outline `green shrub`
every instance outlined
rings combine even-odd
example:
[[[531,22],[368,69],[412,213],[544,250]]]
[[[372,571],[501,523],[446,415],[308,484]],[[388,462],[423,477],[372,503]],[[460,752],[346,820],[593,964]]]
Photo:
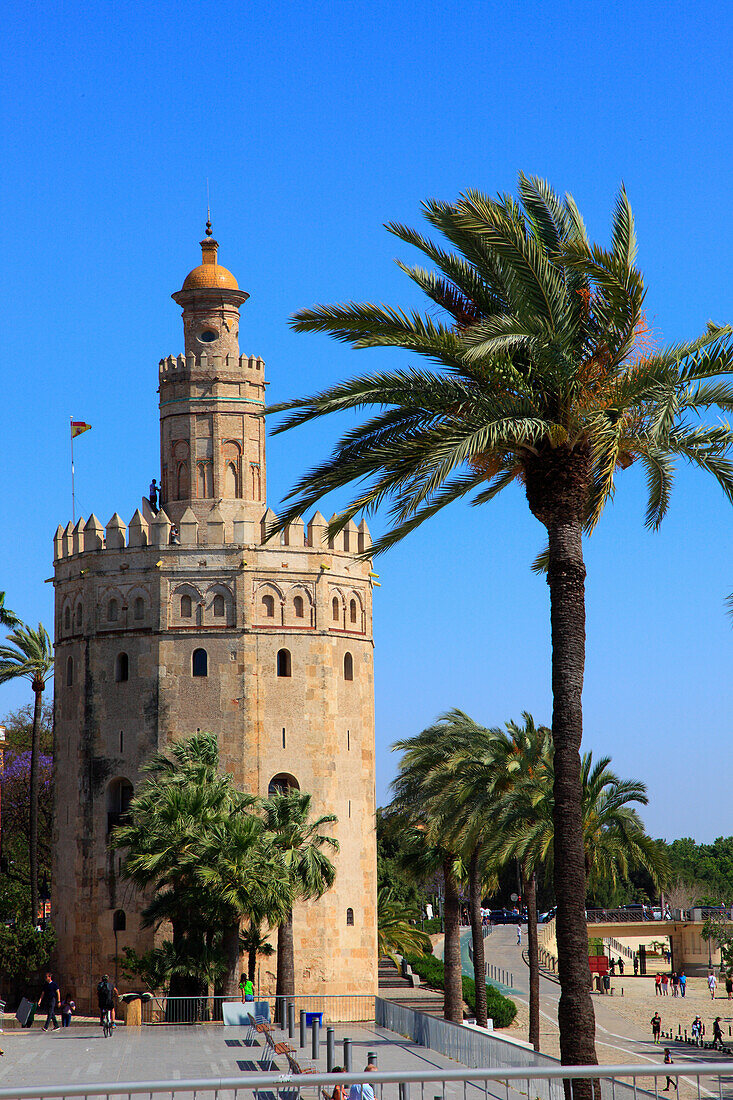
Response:
[[[502,994],[492,985],[487,985],[487,1014],[493,1021],[495,1028],[509,1027],[516,1017],[517,1008],[514,1002]],[[433,956],[408,955],[404,957],[414,971],[431,986],[444,991],[444,963]],[[463,998],[471,1010],[475,1013],[476,1002],[475,995],[475,983],[473,978],[462,976]]]
[[[424,919],[422,927],[426,934],[436,934],[442,932],[441,921],[439,917],[433,917],[435,918]]]

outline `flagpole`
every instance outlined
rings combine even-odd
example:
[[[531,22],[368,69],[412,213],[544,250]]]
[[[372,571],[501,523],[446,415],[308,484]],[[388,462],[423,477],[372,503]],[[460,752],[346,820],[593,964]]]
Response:
[[[73,440],[74,436],[73,429],[71,425],[73,421],[73,414],[70,418],[71,459],[71,475],[72,497],[72,527],[75,527],[75,495],[74,472]]]

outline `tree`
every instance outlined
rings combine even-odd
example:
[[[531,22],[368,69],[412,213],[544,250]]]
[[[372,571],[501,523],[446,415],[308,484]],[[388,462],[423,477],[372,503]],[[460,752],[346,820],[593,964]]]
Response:
[[[287,793],[277,793],[262,803],[264,827],[272,836],[273,845],[282,858],[289,881],[290,898],[285,917],[278,922],[276,996],[293,996],[295,992],[295,975],[292,906],[296,900],[310,900],[319,898],[331,887],[335,879],[335,868],[323,849],[338,852],[339,844],[336,839],[323,833],[324,827],[337,822],[336,816],[328,813],[310,821],[311,795],[292,790]]]
[[[37,629],[20,625],[7,637],[8,645],[0,646],[0,684],[18,678],[30,679],[35,698],[32,731],[32,740],[30,766],[30,824],[29,847],[31,924],[35,925],[38,919],[38,846],[39,774],[39,743],[45,685],[52,672],[54,662],[52,645],[48,633],[40,622]]]
[[[445,888],[444,925],[445,1002],[444,1013],[446,1019],[460,1023],[463,1017],[462,970],[460,951],[460,914],[459,881],[471,866],[469,881],[474,897],[471,910],[480,905],[479,838],[474,832],[470,836],[462,835],[453,794],[454,774],[451,767],[455,755],[475,741],[478,726],[460,710],[454,709],[415,736],[397,741],[392,748],[403,752],[399,773],[392,785],[394,797],[391,809],[394,822],[408,840],[404,854],[414,861],[413,850],[420,853],[427,874],[433,862],[441,861]],[[487,1021],[482,932],[474,938],[474,966],[480,969],[481,980],[477,985],[476,1019],[480,1026],[486,1026]]]
[[[255,983],[257,957],[261,956],[265,958],[271,957],[276,951],[269,941],[268,935],[262,933],[262,921],[255,916],[251,916],[249,926],[241,935],[240,942],[242,948],[248,955],[247,974],[249,980]]]
[[[317,395],[276,405],[269,412],[290,412],[276,430],[283,431],[335,412],[368,408],[375,413],[345,433],[329,458],[300,478],[271,533],[279,531],[330,492],[357,483],[354,497],[328,526],[332,537],[355,516],[390,501],[392,524],[368,553],[385,551],[445,506],[472,493],[475,506],[487,503],[515,480],[523,486],[530,510],[547,531],[548,546],[542,558],[550,591],[555,789],[554,866],[561,993],[558,1012],[562,1062],[569,1064],[596,1063],[584,903],[585,881],[581,802],[582,689],[585,659],[585,574],[582,535],[591,533],[615,490],[617,472],[637,463],[647,473],[647,525],[656,529],[668,508],[675,464],[680,458],[714,476],[730,499],[733,494],[733,465],[726,454],[733,436],[726,423],[700,424],[699,414],[710,407],[733,408],[733,387],[716,377],[731,369],[730,329],[710,324],[699,340],[653,351],[643,312],[645,285],[636,264],[636,240],[632,212],[623,186],[616,201],[610,250],[591,243],[574,200],[558,196],[544,181],[519,175],[519,199],[468,192],[452,204],[431,200],[422,205],[428,221],[449,240],[449,251],[408,227],[390,223],[389,232],[423,252],[438,271],[398,264],[441,312],[441,318],[368,303],[313,307],[293,316],[296,332],[326,332],[355,348],[394,347],[422,356],[442,370],[412,367],[353,378]]]
[[[379,957],[389,957],[399,968],[398,955],[432,953],[432,946],[429,936],[416,927],[416,921],[420,919],[420,909],[416,906],[410,907],[405,905],[393,895],[389,889],[382,887],[378,893],[378,949]]]
[[[229,775],[218,775],[219,754],[215,736],[209,733],[200,733],[172,745],[168,752],[155,754],[142,769],[148,777],[129,806],[127,822],[114,829],[109,842],[112,847],[126,849],[121,875],[152,896],[142,913],[144,926],[155,927],[170,921],[173,942],[157,949],[159,970],[167,974],[172,995],[199,996],[206,992],[206,985],[226,975],[227,961],[221,948],[222,928],[230,928],[223,918],[220,896],[204,882],[208,863],[221,857],[231,831],[237,829],[237,813],[246,812],[249,804],[238,806],[238,796]],[[254,820],[249,839],[259,830]]]

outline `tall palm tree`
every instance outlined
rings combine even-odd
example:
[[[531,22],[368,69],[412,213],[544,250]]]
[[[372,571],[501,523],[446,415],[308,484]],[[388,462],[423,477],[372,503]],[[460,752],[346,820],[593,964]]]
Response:
[[[35,699],[32,729],[31,752],[29,856],[30,872],[30,919],[34,925],[38,918],[39,895],[38,890],[38,848],[39,776],[39,741],[44,689],[53,669],[54,659],[50,637],[40,622],[37,629],[19,624],[7,638],[8,645],[0,646],[0,684],[20,677],[30,680]]]
[[[290,895],[285,917],[278,923],[276,997],[293,996],[295,992],[295,975],[292,904],[297,900],[309,900],[321,897],[334,883],[336,870],[324,850],[339,851],[339,841],[321,831],[327,826],[337,822],[337,816],[328,813],[310,821],[311,795],[291,789],[288,793],[277,793],[262,802],[263,818],[266,831],[271,834],[273,846],[281,856],[289,881]]]
[[[713,475],[730,499],[733,495],[733,466],[727,454],[733,435],[726,423],[700,424],[699,414],[712,406],[733,408],[733,387],[717,377],[731,370],[730,328],[711,325],[696,341],[653,351],[643,313],[644,281],[635,263],[636,241],[632,212],[623,187],[616,200],[610,249],[591,243],[574,199],[557,195],[545,181],[519,175],[519,199],[470,191],[454,202],[424,202],[426,220],[448,240],[448,250],[406,226],[390,223],[388,230],[426,255],[438,271],[398,264],[433,303],[424,315],[369,303],[319,306],[296,313],[292,324],[298,332],[326,332],[356,348],[397,347],[428,359],[434,369],[412,367],[353,378],[321,393],[275,406],[269,412],[290,411],[279,431],[343,410],[374,409],[364,423],[348,429],[328,459],[299,479],[272,533],[286,526],[331,491],[358,484],[352,500],[328,526],[332,537],[359,513],[391,500],[391,526],[369,552],[385,551],[446,505],[473,492],[473,504],[486,504],[515,480],[523,485],[530,510],[547,531],[548,545],[544,558],[550,592],[555,763],[555,880],[560,984],[559,1023],[562,1061],[569,1064],[596,1063],[586,939],[580,760],[585,639],[585,571],[582,538],[594,528],[614,492],[617,472],[637,462],[646,472],[648,492],[647,525],[656,529],[668,508],[675,464],[681,459]]]
[[[407,852],[413,845],[409,843],[410,830],[417,830],[415,844],[419,847],[422,835],[426,849],[441,853],[445,893],[444,921],[445,1019],[460,1023],[463,1017],[462,972],[460,949],[460,907],[459,880],[468,874],[471,897],[471,912],[481,907],[480,836],[473,834],[469,837],[461,834],[455,802],[450,794],[454,780],[452,761],[456,754],[473,743],[480,728],[460,710],[454,708],[416,736],[397,741],[392,749],[403,752],[398,775],[392,785],[394,796],[390,812],[402,823]],[[476,983],[476,1019],[480,1026],[486,1026],[487,1020],[483,936],[479,926],[478,934],[474,931],[474,969],[479,978]]]
[[[229,997],[236,997],[240,972],[241,926],[243,919],[265,919],[273,926],[288,917],[291,901],[290,876],[282,853],[273,842],[273,837],[264,830],[262,820],[246,811],[254,800],[242,795],[233,802],[231,812],[222,820],[214,823],[203,838],[201,857],[197,867],[197,877],[211,893],[211,899],[222,908],[219,920],[225,964],[223,995]]]

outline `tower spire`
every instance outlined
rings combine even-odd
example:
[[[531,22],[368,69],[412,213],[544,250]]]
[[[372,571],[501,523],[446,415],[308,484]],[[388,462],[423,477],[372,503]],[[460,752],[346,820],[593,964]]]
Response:
[[[205,232],[207,237],[212,237],[212,226],[210,212],[209,180],[207,176],[206,184],[207,192],[207,217],[206,228]]]

